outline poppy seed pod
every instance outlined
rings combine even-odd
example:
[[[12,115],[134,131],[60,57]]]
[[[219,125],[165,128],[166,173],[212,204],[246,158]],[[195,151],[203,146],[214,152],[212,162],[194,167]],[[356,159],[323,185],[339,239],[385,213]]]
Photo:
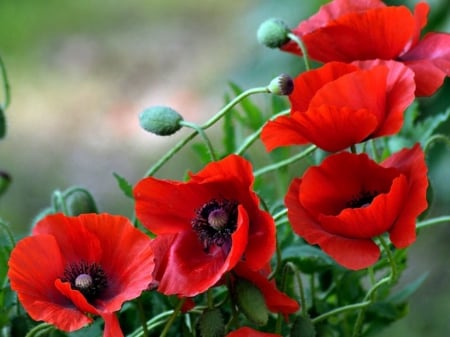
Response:
[[[181,127],[180,123],[183,119],[181,115],[170,107],[162,106],[155,106],[145,109],[139,116],[139,121],[142,128],[147,131],[161,136],[165,136],[173,134],[178,131]]]
[[[292,79],[289,75],[285,74],[281,74],[273,79],[269,84],[267,88],[269,92],[275,95],[279,95],[284,96],[290,95],[293,92],[294,88],[294,83]]]
[[[257,32],[257,38],[258,42],[270,48],[278,48],[289,42],[290,38],[288,36],[290,30],[286,24],[280,19],[273,18],[267,20],[260,25]]]

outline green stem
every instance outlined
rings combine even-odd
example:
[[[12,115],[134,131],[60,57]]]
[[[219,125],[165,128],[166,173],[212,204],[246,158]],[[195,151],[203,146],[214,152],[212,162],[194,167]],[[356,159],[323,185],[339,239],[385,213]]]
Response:
[[[213,125],[219,120],[238,103],[245,98],[251,95],[261,93],[269,93],[267,87],[260,87],[256,88],[250,89],[243,92],[237,96],[222,108],[220,111],[204,124],[199,127],[203,130],[205,130]],[[145,176],[148,177],[153,175],[172,157],[178,152],[197,135],[197,130],[180,141],[173,147],[162,157],[146,172]]]
[[[146,322],[146,329],[149,331],[163,324],[165,321],[164,319],[168,316],[172,315],[173,311],[174,310],[169,310],[155,316],[151,319]],[[128,337],[139,337],[143,336],[144,332],[143,331],[143,327],[141,326],[131,333]]]
[[[436,134],[427,139],[427,141],[424,146],[424,151],[426,154],[429,150],[432,144],[437,141],[442,142],[450,146],[450,141],[449,137],[441,134]]]
[[[372,154],[374,158],[375,161],[378,162],[380,161],[380,156],[376,147],[375,141],[372,138],[369,142],[371,146]]]
[[[372,301],[365,301],[359,303],[348,305],[341,307],[335,309],[323,314],[316,317],[311,320],[313,324],[317,324],[317,323],[335,315],[337,315],[345,312],[363,308],[367,307],[371,302]]]
[[[354,145],[353,143],[350,147],[351,153],[353,154],[357,154],[357,151],[355,143]]]
[[[3,104],[3,110],[6,110],[8,107],[10,103],[11,97],[10,91],[10,87],[6,70],[6,68],[3,61],[1,57],[0,58],[0,70],[2,75],[3,83],[4,94],[5,96],[5,100]]]
[[[450,222],[450,215],[446,215],[444,216],[436,217],[434,218],[418,222],[416,225],[416,228],[419,229],[437,224],[443,223]]]
[[[240,155],[242,155],[260,136],[264,127],[267,124],[263,124],[259,129],[247,137],[243,142],[239,148],[235,152],[235,154]],[[285,110],[281,112],[274,115],[269,120],[273,120],[280,116],[286,115],[290,113],[290,110]]]
[[[180,121],[180,125],[194,129],[197,133],[202,139],[206,146],[210,155],[212,161],[216,161],[217,159],[216,155],[210,140],[207,136],[203,129],[199,126],[193,123],[185,121]]]
[[[55,328],[51,325],[47,323],[41,323],[30,330],[25,336],[26,337],[30,337],[47,336],[49,331],[54,329]]]
[[[288,212],[287,208],[285,208],[283,209],[277,213],[272,216],[274,221],[276,222],[277,221],[284,217]]]
[[[160,337],[166,337],[173,323],[180,312],[183,305],[185,301],[185,299],[181,299],[172,314],[169,318],[163,330],[160,335]]]
[[[261,168],[254,172],[254,176],[256,177],[269,172],[288,165],[293,163],[305,157],[316,150],[317,146],[313,145],[296,155],[279,162]]]
[[[376,291],[382,286],[386,284],[391,284],[397,280],[398,275],[397,268],[394,257],[391,252],[388,244],[384,238],[380,236],[378,238],[386,254],[391,267],[391,273],[387,276],[383,278],[373,285],[367,293],[364,300],[369,302],[370,305],[375,299],[374,295]],[[363,307],[359,312],[355,323],[353,333],[353,337],[357,337],[360,336],[360,332],[362,327],[366,307]]]
[[[308,316],[306,299],[304,289],[303,282],[301,278],[299,270],[297,269],[295,265],[290,262],[287,262],[286,265],[293,272],[296,282],[298,286],[298,293],[300,300],[300,305],[303,317],[304,316]]]
[[[140,297],[136,299],[135,303],[137,307],[138,311],[139,319],[141,320],[142,332],[142,336],[144,337],[148,337],[149,333],[148,331],[147,322],[145,316],[145,312],[143,307],[141,298]]]
[[[68,211],[65,203],[65,199],[63,194],[58,190],[57,190],[53,192],[52,199],[52,206],[54,213],[61,212],[66,215],[68,214]]]
[[[302,52],[303,56],[304,64],[305,64],[305,68],[307,71],[311,69],[310,65],[308,53],[306,47],[301,39],[296,35],[292,33],[288,33],[288,37],[297,44]]]

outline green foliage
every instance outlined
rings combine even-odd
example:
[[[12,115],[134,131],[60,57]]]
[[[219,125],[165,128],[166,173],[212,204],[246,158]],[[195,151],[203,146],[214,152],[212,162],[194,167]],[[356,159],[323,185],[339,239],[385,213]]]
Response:
[[[120,189],[124,194],[126,196],[132,199],[134,199],[133,194],[133,188],[131,184],[123,177],[119,175],[120,174],[114,172],[113,174],[117,182]]]

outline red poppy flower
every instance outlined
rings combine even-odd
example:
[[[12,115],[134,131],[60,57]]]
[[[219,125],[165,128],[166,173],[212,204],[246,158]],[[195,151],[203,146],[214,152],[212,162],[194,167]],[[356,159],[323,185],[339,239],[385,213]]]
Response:
[[[372,138],[394,134],[399,131],[402,125],[404,111],[414,99],[414,86],[413,72],[401,63],[393,61],[377,61],[362,61],[351,64],[336,62],[330,62],[319,68],[300,74],[294,81],[294,90],[289,97],[291,105],[291,111],[289,116],[281,116],[267,123],[263,128],[261,138],[268,152],[279,146],[312,143],[327,151],[333,152],[342,150],[352,145]]]
[[[263,332],[258,331],[251,328],[246,327],[242,327],[237,330],[233,331],[226,335],[226,337],[281,337],[280,335],[276,334],[269,333]]]
[[[293,181],[286,196],[285,201],[288,211],[288,217],[295,232],[311,244],[317,244],[340,264],[350,269],[360,269],[370,266],[378,260],[381,251],[372,239],[388,231],[392,244],[398,248],[406,247],[415,241],[415,222],[418,215],[427,208],[426,191],[428,185],[427,172],[423,150],[417,145],[410,149],[405,149],[393,155],[380,164],[375,163],[365,154],[358,155],[344,152],[328,156],[320,166],[310,167],[301,178]]]
[[[155,250],[159,261],[155,277],[158,282],[158,290],[165,294],[176,294],[188,297],[204,292],[221,279],[222,275],[233,268],[239,261],[244,260],[251,269],[259,270],[270,260],[275,248],[275,226],[270,214],[259,209],[259,199],[252,189],[253,179],[251,164],[240,156],[231,155],[222,160],[208,164],[205,168],[196,174],[191,174],[188,182],[162,180],[151,177],[141,180],[134,189],[136,215],[144,226],[157,235]]]
[[[416,84],[416,96],[428,96],[434,93],[442,84],[445,77],[450,75],[450,33],[429,33],[420,41],[420,31],[426,26],[429,9],[429,5],[425,3],[417,4],[413,14],[406,6],[387,6],[380,0],[361,1],[357,0],[335,0],[321,7],[317,13],[299,24],[292,32],[302,39],[311,58],[323,62],[337,61],[348,62],[373,59],[396,60],[403,62],[414,71]],[[281,49],[301,55],[300,49],[293,42],[289,42]]]
[[[259,288],[264,297],[267,308],[272,312],[286,314],[284,315],[295,313],[299,308],[299,303],[278,289],[274,281],[271,281],[267,278],[270,272],[270,266],[258,271],[255,271],[248,268],[245,263],[238,263],[233,271],[236,275],[249,281]]]
[[[152,272],[154,267],[153,254],[150,245],[151,241],[146,235],[134,228],[127,218],[105,214],[86,214],[75,217],[67,217],[61,214],[48,215],[38,223],[33,230],[33,235],[18,242],[11,254],[8,274],[12,289],[16,291],[19,299],[25,309],[33,319],[47,322],[64,331],[74,331],[92,322],[91,315],[100,315],[105,321],[104,337],[123,336],[115,312],[119,310],[124,302],[138,297],[142,291],[146,289],[152,280]]]

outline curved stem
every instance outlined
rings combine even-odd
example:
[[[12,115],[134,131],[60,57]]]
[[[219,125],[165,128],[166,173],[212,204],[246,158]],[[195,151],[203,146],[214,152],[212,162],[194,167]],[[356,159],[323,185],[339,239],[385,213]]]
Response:
[[[181,310],[182,307],[185,301],[185,299],[181,299],[172,314],[169,318],[163,330],[160,335],[160,337],[164,337],[168,335],[167,334],[176,318]]]
[[[266,87],[259,87],[257,88],[250,89],[243,92],[232,100],[227,104],[215,115],[212,118],[199,127],[203,130],[205,130],[215,124],[219,120],[233,107],[242,100],[247,97],[254,94],[261,93],[270,93]],[[146,172],[145,176],[148,177],[153,175],[172,157],[178,152],[197,135],[197,130],[180,141],[173,147],[162,157]]]
[[[261,168],[254,172],[254,176],[256,177],[265,173],[276,170],[279,168],[286,166],[295,162],[305,157],[316,150],[317,146],[313,145],[298,154],[279,162]]]
[[[283,209],[277,213],[272,216],[274,221],[276,222],[277,221],[282,218],[286,215],[287,215],[288,211],[287,208],[285,208]]]
[[[447,216],[442,216],[418,222],[416,225],[416,228],[419,229],[437,224],[443,223],[450,222],[450,215],[445,215]]]
[[[234,153],[238,155],[242,155],[260,136],[265,125],[264,123],[259,129],[247,137],[243,142],[239,148]],[[269,120],[273,120],[280,116],[286,115],[290,113],[290,110],[285,110],[281,112],[274,115]]]
[[[424,146],[424,152],[427,153],[433,143],[439,141],[444,143],[449,146],[450,146],[450,141],[449,137],[442,134],[435,134],[428,139]]]
[[[10,103],[11,97],[10,91],[10,87],[6,70],[6,68],[3,61],[1,57],[0,58],[0,69],[3,81],[3,85],[5,100],[2,107],[4,111],[5,110],[8,108],[8,107]]]
[[[334,309],[330,311],[316,317],[311,320],[313,324],[315,324],[328,318],[345,312],[363,308],[367,307],[371,302],[372,301],[364,301],[359,303],[348,305]]]
[[[288,37],[297,44],[302,52],[302,53],[306,71],[310,70],[310,65],[308,53],[306,47],[301,39],[296,35],[292,33],[288,33]]]
[[[148,337],[148,330],[147,323],[145,317],[145,312],[143,307],[141,298],[140,297],[136,299],[135,303],[137,307],[138,311],[139,319],[141,320],[142,332],[142,336],[144,337]]]
[[[293,273],[298,286],[300,302],[300,306],[302,313],[302,315],[306,317],[308,315],[307,310],[307,306],[305,294],[304,289],[303,282],[301,278],[299,270],[297,269],[295,265],[290,262],[287,262],[286,265]]]
[[[391,267],[391,273],[387,276],[383,278],[373,285],[369,290],[365,296],[364,301],[371,303],[375,300],[374,295],[376,290],[382,286],[386,284],[391,284],[396,281],[398,276],[396,263],[394,258],[391,252],[388,244],[384,238],[380,236],[378,238],[386,253],[389,262]],[[353,333],[353,337],[360,336],[360,332],[363,322],[366,307],[363,307],[358,314],[354,327]]]
[[[181,120],[180,125],[194,129],[197,133],[202,139],[206,146],[210,155],[212,161],[216,161],[217,159],[212,145],[210,140],[207,136],[203,129],[199,126],[193,123],[191,123],[186,121],[182,121]]]
[[[54,329],[55,328],[51,325],[47,323],[41,323],[30,330],[25,336],[26,337],[30,337],[47,336],[49,331]]]

